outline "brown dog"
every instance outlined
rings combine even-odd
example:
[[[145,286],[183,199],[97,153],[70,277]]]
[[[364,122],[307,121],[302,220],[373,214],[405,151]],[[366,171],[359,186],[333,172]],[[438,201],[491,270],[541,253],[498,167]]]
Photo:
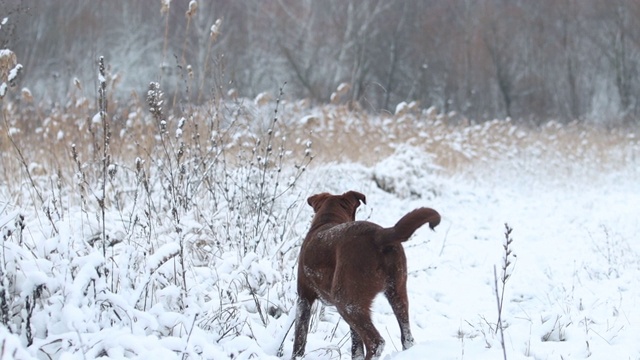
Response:
[[[429,208],[419,208],[402,217],[393,227],[385,228],[367,221],[355,221],[355,213],[361,201],[366,204],[366,197],[358,192],[350,191],[340,195],[322,193],[309,197],[308,202],[313,208],[315,213],[310,229],[302,245],[299,257],[297,290],[298,294],[293,359],[304,354],[312,304],[318,299],[335,306],[340,314],[351,328],[352,359],[377,359],[382,353],[384,341],[371,321],[370,308],[376,295],[383,292],[390,303],[400,326],[403,350],[412,346],[414,341],[409,327],[408,302],[406,289],[407,273],[406,258],[401,242],[405,241],[421,226],[427,222],[432,230],[440,221],[439,212]],[[366,358],[362,344],[366,347]]]

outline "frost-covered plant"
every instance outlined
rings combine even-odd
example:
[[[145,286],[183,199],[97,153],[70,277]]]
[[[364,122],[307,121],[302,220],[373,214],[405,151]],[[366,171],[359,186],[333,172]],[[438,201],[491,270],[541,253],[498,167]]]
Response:
[[[600,255],[600,259],[606,261],[606,270],[594,267],[591,272],[591,276],[598,277],[619,278],[625,270],[629,267],[637,264],[637,254],[630,245],[629,242],[612,229],[609,229],[606,225],[600,224],[601,232],[595,233],[589,232],[589,236],[592,241],[594,252]]]
[[[405,145],[400,145],[395,151],[393,155],[383,160],[377,164],[372,175],[374,181],[379,188],[385,191],[396,195],[402,198],[432,198],[438,195],[439,191],[435,185],[429,183],[427,179],[440,170],[438,166],[434,165],[435,161],[435,155],[428,154],[413,146]]]
[[[546,327],[547,331],[541,336],[541,341],[545,342],[550,341],[566,341],[566,330],[572,323],[570,319],[566,316],[556,315],[553,317],[541,317],[540,321],[542,325]]]
[[[237,211],[234,221],[234,226],[240,231],[239,238],[245,240],[239,247],[243,254],[250,252],[259,251],[265,255],[269,241],[273,245],[283,242],[287,229],[277,229],[281,224],[276,215],[278,210],[284,210],[286,214],[293,210],[292,203],[286,209],[278,209],[278,201],[285,193],[293,188],[309,163],[313,159],[310,149],[311,143],[307,142],[302,159],[298,162],[293,164],[294,172],[287,172],[285,167],[291,164],[289,159],[290,151],[287,147],[287,139],[285,135],[278,131],[279,121],[278,115],[280,100],[278,96],[272,118],[263,136],[253,136],[253,146],[248,150],[240,151],[235,157],[238,166],[230,172],[226,171],[223,179],[225,186],[234,188],[234,192],[225,192],[228,196],[225,201],[231,202]]]
[[[502,317],[506,284],[512,271],[512,258],[516,256],[512,253],[511,246],[513,239],[510,237],[513,230],[509,225],[505,223],[505,234],[504,232],[505,240],[503,245],[504,253],[501,268],[500,278],[498,279],[497,268],[494,265],[494,286],[498,311],[498,317],[495,332],[499,331],[501,344],[503,352],[504,359],[507,360],[506,348],[504,334],[504,326]],[[499,288],[499,281],[501,287]]]
[[[201,331],[210,332],[212,342],[249,335],[252,330],[247,328],[255,314],[264,326],[282,315],[290,305],[285,295],[290,292],[283,259],[299,237],[294,223],[300,212],[301,194],[290,194],[312,158],[309,141],[302,141],[304,148],[297,149],[289,143],[285,128],[280,125],[280,98],[270,114],[249,111],[240,104],[229,104],[213,101],[213,107],[192,107],[178,117],[166,113],[161,85],[152,82],[148,91],[148,114],[136,108],[130,111],[126,122],[118,121],[119,109],[107,107],[107,87],[109,76],[102,58],[99,64],[97,108],[82,118],[89,120],[70,122],[79,127],[78,142],[69,143],[68,164],[61,158],[55,175],[46,180],[31,158],[33,154],[18,141],[13,144],[33,195],[29,199],[39,215],[44,212],[49,222],[34,218],[25,219],[27,240],[14,231],[3,239],[2,247],[8,255],[3,263],[0,302],[2,321],[30,347],[46,356],[61,352],[93,357],[109,355],[104,335],[113,327],[126,327],[135,332],[161,337]],[[64,331],[58,341],[46,344],[41,340]],[[124,351],[135,354],[137,349],[125,347]],[[257,122],[270,124],[265,131]],[[5,213],[17,214],[1,208],[0,217]]]
[[[222,19],[217,19],[210,29],[209,40],[207,43],[207,48],[205,54],[204,66],[202,75],[200,77],[201,79],[198,91],[198,95],[195,103],[200,103],[203,94],[203,90],[206,77],[210,75],[209,72],[209,67],[211,52],[211,48],[218,38],[220,34],[222,23]]]
[[[23,70],[23,66],[18,62],[15,53],[9,49],[0,49],[0,99],[4,98],[9,87],[15,86],[19,75],[20,75]],[[0,31],[2,31],[2,27],[6,25],[8,21],[7,17],[0,19]]]
[[[98,74],[99,85],[98,92],[98,107],[99,111],[98,116],[102,125],[102,141],[101,145],[102,153],[101,161],[102,163],[102,171],[101,196],[97,199],[101,213],[102,219],[102,230],[103,256],[106,256],[106,245],[107,241],[106,234],[105,215],[106,211],[105,204],[107,180],[108,175],[111,179],[115,175],[116,167],[111,164],[109,149],[110,140],[111,136],[110,131],[110,127],[107,121],[107,115],[106,70],[104,57],[100,56],[98,62],[99,73]]]

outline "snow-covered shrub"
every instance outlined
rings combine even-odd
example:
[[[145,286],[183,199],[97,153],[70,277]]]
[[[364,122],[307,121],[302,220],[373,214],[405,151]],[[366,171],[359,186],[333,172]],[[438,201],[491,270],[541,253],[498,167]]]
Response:
[[[439,169],[434,160],[434,156],[412,146],[404,145],[399,145],[394,154],[388,157],[376,165],[372,175],[373,179],[379,188],[385,191],[396,195],[402,198],[432,198],[438,195],[439,191],[432,179]]]
[[[207,349],[207,354],[217,353],[225,342],[245,338],[249,354],[265,354],[255,343],[253,323],[281,328],[287,319],[281,316],[291,308],[290,289],[292,268],[288,266],[295,244],[301,237],[296,221],[305,191],[295,187],[312,158],[308,141],[290,144],[279,123],[279,98],[268,121],[260,120],[269,127],[256,126],[255,117],[265,114],[245,111],[240,104],[219,104],[191,109],[178,116],[165,112],[163,91],[158,83],[151,83],[147,100],[148,110],[136,108],[124,123],[119,123],[107,106],[108,75],[102,61],[99,77],[99,107],[82,127],[79,136],[67,148],[70,162],[59,162],[55,176],[42,176],[39,169],[48,167],[45,160],[33,167],[30,153],[22,151],[18,132],[13,139],[21,170],[27,178],[20,201],[0,208],[1,251],[0,318],[3,326],[31,353],[54,357],[65,354],[77,357],[123,356],[133,357],[150,352],[138,343],[113,339],[114,334],[130,333],[165,343],[157,350],[160,358],[202,354],[204,343],[217,344],[217,350]],[[191,333],[199,333],[206,341],[187,342]],[[130,138],[133,145],[118,137]]]
[[[11,359],[18,360],[37,359],[32,356],[23,348],[19,338],[15,335],[11,333],[4,327],[0,326],[0,359]]]

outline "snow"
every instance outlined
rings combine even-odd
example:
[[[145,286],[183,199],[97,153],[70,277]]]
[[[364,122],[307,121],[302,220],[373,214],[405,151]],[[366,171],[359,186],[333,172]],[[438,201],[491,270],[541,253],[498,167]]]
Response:
[[[383,296],[373,302],[373,322],[387,343],[381,359],[502,359],[493,267],[500,278],[505,254],[505,222],[513,228],[508,278],[504,284],[502,319],[508,359],[640,359],[640,287],[636,286],[640,277],[640,196],[637,146],[622,154],[628,164],[615,168],[604,167],[596,161],[545,161],[545,151],[528,152],[523,149],[501,149],[505,161],[478,165],[465,172],[448,173],[433,163],[437,155],[404,144],[391,156],[370,167],[355,163],[328,163],[309,166],[294,191],[282,196],[289,215],[270,220],[291,227],[259,240],[240,229],[221,227],[233,213],[227,206],[214,207],[203,199],[198,211],[182,213],[178,223],[169,215],[163,220],[144,222],[144,208],[134,222],[135,204],[107,211],[106,238],[122,240],[117,244],[102,244],[100,221],[89,204],[71,205],[62,217],[54,219],[57,233],[34,207],[13,205],[0,206],[1,269],[16,276],[2,278],[2,288],[17,294],[13,308],[20,309],[27,300],[35,304],[31,321],[34,342],[30,344],[16,317],[0,328],[0,358],[32,359],[49,357],[59,359],[112,358],[289,359],[292,349],[297,251],[313,213],[303,199],[318,192],[360,191],[368,197],[355,217],[388,226],[416,207],[429,206],[439,211],[444,218],[434,233],[425,226],[404,244],[408,258],[410,318],[416,346],[401,352],[400,331],[392,311]],[[331,306],[315,305],[304,359],[350,359],[349,327]],[[479,159],[478,149],[452,137],[449,141],[470,158]],[[152,191],[157,212],[169,211],[158,188]],[[255,241],[269,241],[268,246],[244,250],[234,244],[251,244]],[[491,122],[471,129],[479,138],[490,132]],[[182,272],[181,252],[188,254]],[[11,199],[0,198],[0,204],[12,204]],[[525,131],[511,134],[526,139]]]
[[[221,19],[217,19],[210,29],[210,33],[212,36],[216,36],[219,35],[220,31],[221,24],[222,20]]]
[[[0,61],[9,61],[14,58],[15,58],[15,54],[9,49],[0,49]]]
[[[19,337],[15,335],[10,333],[5,327],[0,326],[0,337],[2,344],[0,348],[0,357],[3,359],[11,359],[20,360],[31,359],[36,358],[29,355],[27,351],[22,348]]]
[[[254,102],[257,105],[263,105],[269,102],[272,98],[271,94],[268,92],[261,92],[255,97]]]
[[[10,70],[8,75],[7,80],[11,83],[15,80],[19,73],[22,71],[23,67],[21,64],[16,64],[16,66],[12,69]]]
[[[399,103],[398,103],[395,109],[395,110],[394,114],[399,115],[405,113],[409,108],[409,104],[403,101]]]

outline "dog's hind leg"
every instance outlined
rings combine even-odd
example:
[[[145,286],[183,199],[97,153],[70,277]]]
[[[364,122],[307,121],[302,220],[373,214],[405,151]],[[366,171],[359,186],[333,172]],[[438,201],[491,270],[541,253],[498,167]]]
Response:
[[[401,332],[401,340],[404,351],[414,345],[414,339],[411,333],[409,318],[408,299],[406,289],[406,279],[403,281],[396,279],[385,291],[384,293],[392,308],[398,322]]]
[[[295,359],[304,355],[309,324],[311,313],[311,308],[315,299],[310,300],[299,295],[297,303],[295,325],[294,346],[292,355],[292,359]]]
[[[384,348],[384,340],[374,326],[371,320],[369,306],[365,307],[357,305],[348,305],[345,307],[337,309],[341,315],[350,326],[352,330],[352,342],[354,338],[353,331],[355,330],[366,348],[366,355],[363,360],[370,360],[379,359]],[[354,360],[359,358],[353,352],[354,348],[352,343],[352,354]]]
[[[364,360],[364,349],[362,340],[355,329],[351,327],[351,339],[352,343],[351,347],[352,353],[352,359],[355,360]]]

